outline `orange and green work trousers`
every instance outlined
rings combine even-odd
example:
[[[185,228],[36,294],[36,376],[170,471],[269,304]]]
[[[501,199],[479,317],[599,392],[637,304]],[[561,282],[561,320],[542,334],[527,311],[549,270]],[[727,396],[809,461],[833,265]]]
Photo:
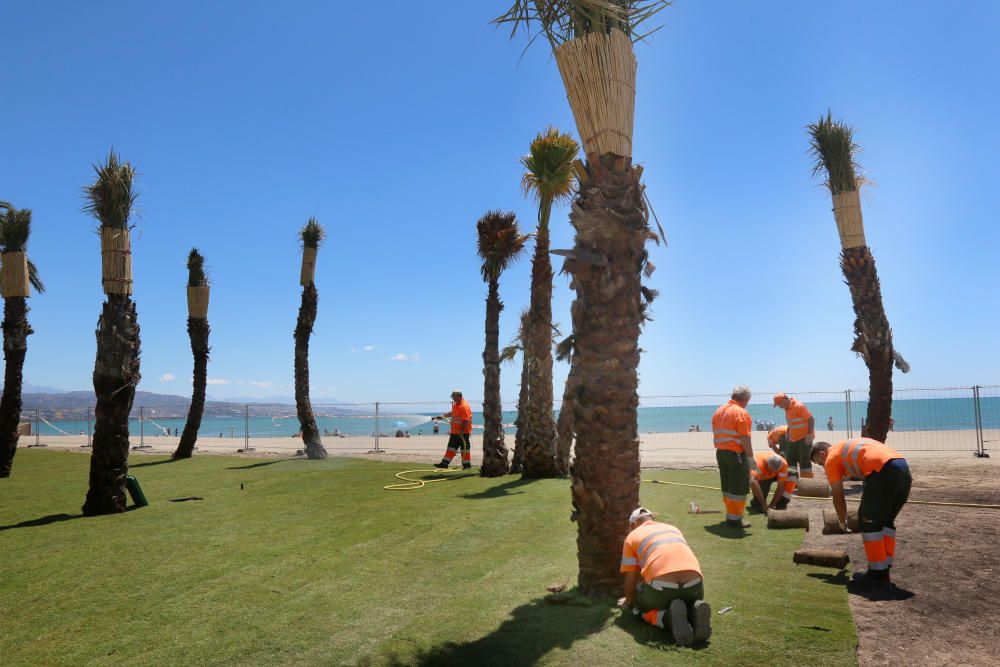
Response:
[[[879,472],[874,472],[865,477],[863,483],[863,491],[858,512],[865,552],[869,565],[869,572],[876,574],[887,571],[892,565],[895,552],[896,540],[895,520],[908,498],[912,482],[911,474],[906,461],[902,459],[892,459],[885,463]]]
[[[469,434],[450,434],[446,452],[441,463],[449,465],[458,452],[461,451],[461,458],[463,467],[467,468],[471,466],[471,443]]]
[[[727,522],[741,522],[746,504],[746,496],[750,492],[749,477],[749,464],[744,453],[721,449],[717,449],[716,453]]]
[[[788,463],[788,469],[789,479],[794,481],[797,487],[799,477],[804,478],[813,478],[814,474],[812,470],[811,451],[811,446],[807,445],[805,439],[797,441],[793,441],[783,438],[780,445],[782,455]]]
[[[642,617],[644,621],[657,627],[663,628],[669,626],[669,609],[671,602],[677,599],[683,600],[688,610],[696,601],[704,599],[704,585],[702,580],[699,576],[695,583],[681,584],[667,584],[655,580],[649,583],[641,582],[637,585],[635,603],[633,609],[633,613]]]

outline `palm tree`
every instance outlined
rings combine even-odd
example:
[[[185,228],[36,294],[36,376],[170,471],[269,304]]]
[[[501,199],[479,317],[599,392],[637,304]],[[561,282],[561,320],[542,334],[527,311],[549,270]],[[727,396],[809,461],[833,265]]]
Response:
[[[571,368],[564,387],[564,392],[557,422],[557,444],[556,461],[561,475],[568,475],[570,471],[570,454],[575,434],[575,409],[578,381],[572,362],[573,336],[570,335],[556,346],[556,358],[560,361],[571,361]]]
[[[552,289],[553,273],[549,253],[549,224],[553,203],[570,197],[575,181],[573,164],[579,149],[577,142],[570,136],[550,127],[546,132],[539,134],[531,144],[529,152],[521,161],[526,171],[521,181],[524,191],[535,196],[539,203],[538,218],[532,267],[529,327],[530,332],[526,339],[525,358],[531,357],[526,363],[530,376],[526,405],[519,407],[519,416],[525,428],[523,477],[528,478],[555,477],[560,474],[556,459],[556,426],[553,413],[552,346]]]
[[[508,451],[504,443],[500,387],[499,319],[503,306],[499,296],[499,278],[503,271],[522,254],[528,237],[520,233],[515,214],[511,212],[489,211],[477,222],[478,254],[482,261],[481,274],[488,287],[486,303],[485,344],[483,355],[484,369],[484,404],[483,462],[480,469],[482,477],[495,477],[508,473]]]
[[[207,371],[210,350],[209,343],[210,328],[207,318],[210,288],[204,268],[204,258],[196,248],[192,248],[188,256],[187,263],[188,274],[187,295],[189,315],[188,320],[188,331],[194,360],[192,398],[186,422],[177,448],[173,454],[174,459],[191,457],[194,450],[204,410],[206,397]]]
[[[325,230],[315,218],[310,218],[299,234],[302,245],[303,253],[300,283],[303,287],[300,307],[294,336],[295,342],[295,358],[294,363],[296,407],[306,455],[310,459],[327,459],[327,453],[322,443],[309,396],[309,341],[317,315],[318,301],[318,293],[314,282],[317,251],[325,236]]]
[[[586,595],[613,596],[621,590],[620,549],[628,528],[622,518],[638,505],[640,475],[637,421],[639,338],[649,294],[644,294],[641,279],[647,264],[646,241],[657,238],[649,228],[640,168],[632,165],[632,132],[637,64],[632,46],[644,22],[669,4],[668,0],[515,0],[513,6],[495,22],[512,24],[512,33],[537,26],[553,48],[587,161],[576,166],[579,185],[569,216],[576,232],[574,249],[566,254],[563,270],[571,275],[571,284],[577,295],[572,307],[574,344],[573,371],[578,382],[574,411],[576,439],[572,478],[573,516],[578,522],[579,589]]]
[[[525,354],[522,359],[521,377],[515,422],[515,444],[509,472],[514,474],[523,472],[524,450],[524,431],[525,427],[524,408],[528,401],[530,376],[531,374],[530,361]],[[510,344],[502,349],[500,353],[500,362],[512,362],[519,352],[523,352],[526,348],[529,322],[529,312],[526,308],[521,314],[518,335]]]
[[[129,162],[122,162],[113,149],[103,164],[94,165],[96,176],[94,182],[85,188],[85,209],[99,221],[102,247],[102,280],[107,299],[104,303],[96,334],[97,348],[93,380],[96,398],[95,419],[88,492],[82,510],[87,516],[124,512],[126,507],[126,478],[128,471],[129,436],[128,421],[140,375],[140,338],[135,305],[132,300],[132,275],[129,220],[134,210],[137,196],[134,189],[135,170]]]
[[[834,121],[830,112],[806,127],[810,135],[811,153],[815,159],[813,175],[826,174],[825,184],[831,193],[835,218],[841,242],[841,268],[850,291],[856,317],[854,325],[855,337],[851,349],[863,358],[869,370],[869,395],[867,419],[862,435],[884,442],[888,433],[892,404],[892,369],[894,364],[904,373],[909,372],[909,365],[894,349],[891,330],[885,312],[874,258],[865,238],[860,201],[859,189],[864,183],[856,157],[860,149],[853,139],[853,129],[840,121]]]
[[[22,371],[27,348],[27,337],[34,333],[26,317],[29,310],[26,299],[30,296],[29,282],[38,293],[44,293],[45,288],[34,265],[26,256],[27,243],[30,236],[31,214],[30,209],[17,209],[6,202],[0,202],[0,252],[2,256],[2,288],[4,300],[3,338],[5,365],[3,393],[0,399],[0,477],[9,477],[19,438],[18,428],[22,405]]]

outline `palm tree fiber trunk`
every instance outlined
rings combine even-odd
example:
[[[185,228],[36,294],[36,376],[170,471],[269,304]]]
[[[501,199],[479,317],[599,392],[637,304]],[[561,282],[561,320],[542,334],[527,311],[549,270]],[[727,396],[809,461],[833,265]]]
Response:
[[[641,275],[647,256],[644,246],[650,236],[639,173],[632,168],[630,159],[607,154],[597,159],[588,155],[586,174],[569,216],[576,231],[574,254],[566,263],[576,295],[572,308],[574,342],[573,369],[578,381],[575,404],[576,452],[572,469],[572,497],[578,528],[579,589],[590,596],[617,596],[621,590],[620,557],[629,514],[638,504],[640,478],[639,445],[637,429],[639,337],[644,316]]]
[[[575,398],[577,387],[576,375],[572,365],[565,384],[563,398],[557,422],[557,465],[562,476],[568,476],[570,472],[570,455],[575,433]]]
[[[294,334],[295,344],[295,358],[294,362],[296,407],[306,455],[310,459],[327,459],[327,453],[322,443],[311,405],[309,394],[309,342],[317,314],[318,304],[318,293],[315,284],[311,283],[303,288],[301,304]]]
[[[536,234],[535,255],[533,259],[529,326],[530,332],[525,350],[525,358],[530,358],[529,371],[531,375],[528,398],[525,411],[524,462],[522,474],[524,478],[547,478],[560,476],[556,460],[556,426],[553,413],[552,348],[552,286],[553,274],[549,253],[549,231],[547,226],[540,225]]]
[[[485,345],[483,354],[484,370],[484,396],[483,411],[484,415],[483,458],[479,474],[484,477],[494,477],[508,474],[508,450],[505,446],[500,395],[499,315],[503,308],[498,289],[498,278],[490,279],[486,304]]]
[[[124,512],[126,508],[126,478],[128,471],[129,433],[129,416],[133,403],[136,385],[140,382],[140,338],[135,305],[128,295],[108,294],[96,330],[97,350],[93,379],[96,401],[94,430],[88,492],[82,510],[83,514],[89,516]]]
[[[210,328],[207,319],[188,317],[188,330],[194,362],[192,398],[186,422],[177,448],[173,454],[173,459],[188,458],[192,456],[196,442],[204,410],[206,397],[207,371],[210,350],[209,343]]]
[[[27,346],[27,337],[33,333],[27,319],[28,307],[25,297],[8,297],[4,299],[3,339],[5,366],[3,392],[0,401],[0,477],[9,477],[19,438],[18,431],[22,406],[22,372]]]
[[[842,249],[841,267],[850,291],[856,316],[855,325],[855,339],[851,349],[863,358],[869,370],[869,398],[866,424],[861,435],[885,442],[889,427],[892,404],[894,350],[891,330],[885,312],[874,258],[868,245]]]
[[[522,354],[522,362],[521,381],[517,406],[518,407],[517,416],[515,420],[515,442],[510,469],[510,473],[521,473],[523,469],[524,449],[524,435],[525,423],[524,410],[527,403],[530,390],[530,360],[526,354]],[[528,337],[527,330],[523,336]],[[526,341],[521,342],[526,345]]]

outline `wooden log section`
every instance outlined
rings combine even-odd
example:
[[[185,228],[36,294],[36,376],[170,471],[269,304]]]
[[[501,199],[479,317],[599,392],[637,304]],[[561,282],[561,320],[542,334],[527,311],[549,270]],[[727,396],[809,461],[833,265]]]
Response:
[[[809,526],[809,516],[808,511],[803,509],[781,510],[772,510],[768,510],[768,515],[767,528],[772,529],[803,528],[808,530]]]
[[[836,512],[831,509],[823,509],[823,516],[824,526],[822,531],[822,535],[843,534],[843,532],[840,528],[838,518]],[[848,529],[854,532],[859,532],[859,521],[858,514],[856,509],[850,509],[848,512],[847,521]]]
[[[829,484],[825,479],[815,478],[804,478],[799,480],[796,494],[803,497],[825,498],[829,498],[831,495]]]
[[[850,560],[848,554],[845,550],[814,548],[807,549],[805,548],[795,552],[793,556],[793,562],[797,564],[802,564],[841,569],[847,566]]]

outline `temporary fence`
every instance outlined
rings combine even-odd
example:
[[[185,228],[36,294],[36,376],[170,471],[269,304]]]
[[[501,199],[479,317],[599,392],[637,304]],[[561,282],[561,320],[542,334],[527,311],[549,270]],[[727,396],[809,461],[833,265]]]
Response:
[[[1000,441],[1000,385],[959,388],[901,389],[894,390],[893,423],[887,441],[901,452],[965,452],[983,456]],[[382,453],[436,456],[443,452],[450,424],[431,418],[450,411],[449,401],[313,404],[312,408],[324,447],[332,453]],[[199,450],[227,452],[256,450],[293,455],[304,448],[294,404],[229,404],[210,408],[202,419],[197,444]],[[641,396],[637,423],[642,452],[707,451],[712,449],[711,418],[716,408],[730,399],[728,394]],[[815,418],[816,440],[836,441],[861,434],[867,412],[867,390],[845,390],[828,392],[786,392],[808,405]],[[33,421],[34,445],[90,446],[93,433],[93,408],[57,411],[26,409],[22,421]],[[136,407],[131,414],[129,427],[132,448],[165,451],[176,447],[184,428],[187,406],[179,405],[166,407]],[[748,408],[754,423],[754,442],[762,444],[769,429],[784,422],[784,412],[772,405],[773,392],[757,391]],[[515,402],[504,402],[502,416],[508,447],[513,448],[517,414]],[[473,442],[478,444],[483,428],[482,401],[469,401],[473,411]],[[556,417],[562,404],[556,400],[554,407]]]

